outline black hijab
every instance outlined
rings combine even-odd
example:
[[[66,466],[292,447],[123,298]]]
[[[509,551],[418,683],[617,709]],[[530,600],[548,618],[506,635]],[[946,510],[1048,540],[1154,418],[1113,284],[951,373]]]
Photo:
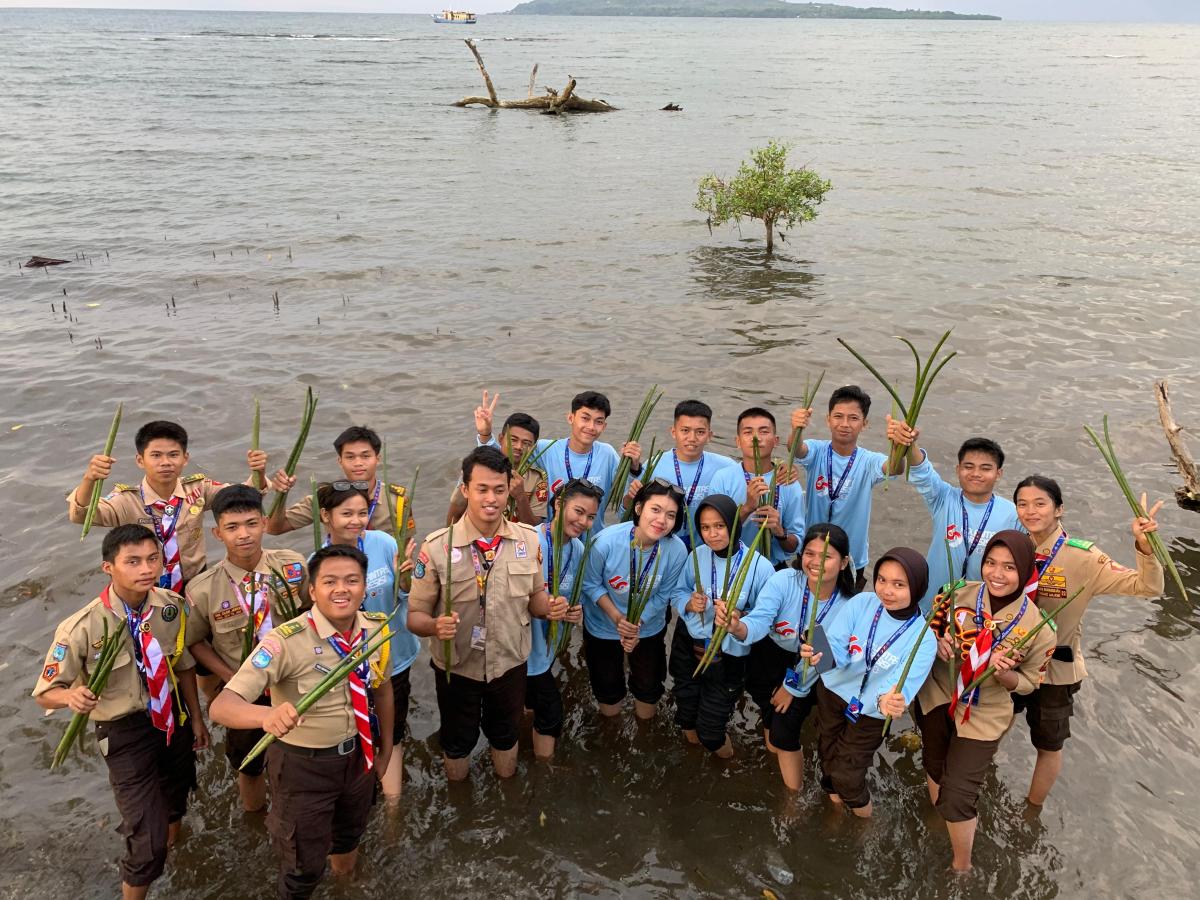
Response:
[[[877,580],[880,567],[884,561],[894,561],[904,570],[909,587],[910,603],[905,609],[897,611],[888,611],[894,618],[905,619],[917,614],[919,607],[919,602],[928,588],[928,565],[923,555],[917,551],[906,547],[897,547],[888,551],[877,559],[873,572],[873,579]]]
[[[694,516],[694,523],[697,539],[703,543],[700,533],[700,519],[701,511],[707,507],[716,511],[726,525],[730,539],[726,548],[721,551],[712,551],[718,558],[725,558],[735,551],[740,539],[740,531],[737,520],[738,516],[738,504],[731,497],[720,494],[711,494],[698,504]]]
[[[1001,545],[1008,549],[1015,561],[1018,573],[1018,583],[1015,590],[1004,596],[991,596],[992,611],[1002,608],[1020,597],[1032,577],[1036,561],[1035,550],[1029,535],[1014,529],[1007,529],[996,533],[985,547],[983,558],[984,560],[996,545]]]

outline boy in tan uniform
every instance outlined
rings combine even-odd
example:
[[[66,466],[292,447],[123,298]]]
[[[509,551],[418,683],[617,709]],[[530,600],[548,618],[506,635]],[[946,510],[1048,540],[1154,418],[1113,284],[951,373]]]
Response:
[[[262,542],[266,520],[259,491],[246,485],[231,485],[218,492],[210,507],[216,524],[212,534],[226,546],[226,558],[188,583],[185,593],[190,607],[185,638],[190,654],[223,682],[228,682],[246,658],[246,638],[250,614],[256,622],[250,651],[276,624],[293,616],[279,614],[278,604],[295,605],[298,613],[309,606],[308,578],[303,556],[289,549],[263,549]],[[257,812],[266,806],[265,759],[260,756],[242,771],[237,767],[263,734],[261,730],[229,729],[226,736],[226,756],[237,775],[239,792],[245,811]],[[256,702],[269,707],[269,699],[260,696]]]
[[[448,779],[466,779],[472,751],[482,729],[491,746],[491,754],[498,776],[509,777],[515,773],[518,734],[526,690],[526,664],[531,648],[531,616],[562,620],[569,606],[565,598],[548,598],[543,581],[539,536],[533,528],[504,519],[512,468],[511,460],[494,446],[479,446],[462,463],[462,491],[468,505],[465,515],[449,529],[439,529],[427,537],[417,559],[409,602],[408,627],[413,634],[428,638],[440,716],[440,741]],[[451,583],[451,615],[444,615],[444,585]],[[450,642],[449,671],[445,654],[446,640]]]
[[[130,523],[143,525],[154,532],[164,551],[163,572],[159,585],[182,594],[187,581],[199,574],[206,566],[203,526],[203,509],[224,485],[199,473],[181,476],[189,460],[187,432],[173,422],[155,421],[142,426],[135,435],[136,463],[146,474],[139,485],[119,484],[99,502],[94,520],[97,525],[109,527]],[[115,458],[100,454],[92,457],[80,484],[67,496],[69,521],[83,525],[91,497],[93,484],[110,476]],[[252,473],[264,473],[267,465],[267,453],[252,449],[246,455]]]
[[[167,854],[177,835],[190,791],[195,785],[195,750],[208,747],[209,737],[201,716],[192,659],[182,641],[186,614],[183,598],[155,585],[162,568],[162,551],[153,535],[140,525],[123,524],[106,533],[102,546],[103,570],[112,580],[99,596],[59,626],[32,695],[47,710],[67,708],[94,721],[100,751],[106,763],[125,838],[125,852],[120,863],[123,899],[145,898],[150,884],[162,874]],[[106,622],[110,634],[121,634],[122,645],[105,686],[99,697],[88,689],[89,669],[101,650]]]
[[[214,721],[233,729],[261,729],[279,738],[267,750],[267,771],[274,797],[266,821],[280,856],[279,897],[308,898],[323,878],[327,857],[335,876],[353,872],[359,843],[368,825],[376,785],[390,762],[393,735],[389,642],[320,699],[300,719],[295,706],[343,658],[383,625],[387,615],[360,611],[366,592],[367,557],[353,546],[333,545],[318,550],[309,561],[313,610],[275,627],[243,664],[209,708]],[[269,688],[271,707],[253,702]]]
[[[485,442],[502,448],[515,468],[510,483],[510,497],[506,509],[506,517],[513,521],[535,526],[547,518],[549,492],[546,471],[531,464],[523,475],[517,474],[516,469],[522,459],[529,453],[536,453],[536,446],[540,433],[540,426],[537,420],[525,413],[515,412],[506,419],[498,443],[491,440],[492,412],[499,395],[497,394],[488,406],[481,406],[476,409],[475,416],[477,435]],[[466,502],[458,484],[452,491],[446,522],[450,524],[460,519],[466,510]]]

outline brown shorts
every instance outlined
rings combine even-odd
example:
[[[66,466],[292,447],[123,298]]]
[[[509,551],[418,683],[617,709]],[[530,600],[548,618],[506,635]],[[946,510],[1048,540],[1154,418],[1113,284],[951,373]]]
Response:
[[[267,749],[267,773],[273,794],[266,823],[280,857],[279,896],[293,898],[307,898],[313,893],[323,876],[328,855],[347,853],[357,848],[368,824],[376,786],[376,772],[365,770],[363,754],[358,747],[346,755],[308,756],[276,741]]]
[[[1048,751],[1061,751],[1070,735],[1070,720],[1073,714],[1073,697],[1080,690],[1081,682],[1067,685],[1043,684],[1030,694],[1024,695],[1013,694],[1014,713],[1019,714],[1024,711],[1030,731],[1031,742],[1036,749]]]
[[[983,741],[964,738],[957,734],[956,724],[948,714],[949,704],[943,704],[928,712],[918,707],[916,721],[922,736],[923,748],[923,765],[929,778],[940,787],[936,808],[946,822],[968,821],[977,817],[977,803],[979,792],[1001,740]]]
[[[853,724],[845,716],[847,705],[840,696],[826,688],[819,680],[814,690],[817,703],[818,748],[822,772],[821,787],[826,793],[837,794],[847,807],[852,809],[866,806],[871,799],[867,781],[867,773],[873,764],[875,754],[883,741],[883,719],[862,715]]]
[[[231,729],[226,730],[225,755],[235,775],[240,774],[255,777],[263,774],[266,763],[265,754],[260,754],[243,769],[238,769],[244,759],[265,734],[261,729]],[[270,697],[263,696],[254,701],[255,705],[271,707]]]
[[[111,721],[96,724],[96,736],[109,771],[109,779],[122,820],[119,830],[125,839],[125,852],[120,862],[121,881],[132,886],[147,886],[162,874],[166,859],[168,825],[181,820],[186,811],[189,792],[196,786],[195,763],[190,726],[176,725],[171,743],[167,745],[165,733],[155,728],[146,713],[139,712]]]

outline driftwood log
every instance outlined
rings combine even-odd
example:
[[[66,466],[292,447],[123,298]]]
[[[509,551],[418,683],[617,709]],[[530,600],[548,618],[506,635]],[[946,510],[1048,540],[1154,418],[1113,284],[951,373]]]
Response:
[[[1176,423],[1170,405],[1166,379],[1155,380],[1154,386],[1160,421],[1179,472],[1185,485],[1175,491],[1177,501],[1181,507],[1194,511],[1200,511],[1200,472],[1181,436],[1182,427]]]
[[[495,109],[524,109],[539,110],[548,114],[615,111],[615,107],[603,100],[585,99],[575,95],[576,80],[570,76],[567,84],[561,92],[549,87],[544,88],[546,94],[534,96],[534,87],[538,66],[534,66],[530,76],[527,99],[511,100],[499,100],[492,81],[474,41],[470,39],[464,40],[473,55],[483,79],[488,96],[467,96],[452,104],[458,107],[480,105]]]
[[[70,262],[64,259],[51,258],[34,255],[23,266],[27,268],[35,268],[61,265]]]

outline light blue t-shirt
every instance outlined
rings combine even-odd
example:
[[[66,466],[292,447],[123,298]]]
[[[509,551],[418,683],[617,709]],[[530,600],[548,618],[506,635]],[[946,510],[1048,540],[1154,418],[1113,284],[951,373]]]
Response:
[[[608,526],[594,540],[584,575],[584,623],[589,633],[596,637],[611,640],[620,640],[613,623],[598,605],[599,598],[606,595],[623,614],[627,613],[630,590],[630,560],[631,538],[635,525],[631,522]],[[642,638],[652,636],[665,629],[666,615],[683,567],[687,564],[687,550],[677,536],[669,535],[657,541],[658,557],[658,575],[640,622],[639,634]],[[651,559],[652,549],[639,551],[642,564],[635,574],[641,584],[649,586],[656,561]]]
[[[605,528],[605,510],[620,458],[618,453],[611,445],[598,441],[594,443],[589,454],[577,454],[570,450],[567,439],[548,440],[543,438],[537,442],[534,456],[541,454],[535,464],[547,473],[547,480],[550,498],[572,478],[584,479],[600,487],[604,493],[590,533],[594,538]]]
[[[718,471],[738,465],[729,457],[705,451],[698,461],[688,462],[678,459],[676,452],[673,448],[661,457],[653,472],[641,478],[644,483],[655,478],[661,478],[678,486],[684,493],[689,515],[694,515],[698,505],[712,492],[710,483]],[[691,550],[689,534],[686,524],[677,534]]]
[[[961,488],[950,485],[939,476],[926,455],[921,464],[910,469],[910,480],[921,494],[932,517],[932,537],[927,558],[930,584],[920,604],[926,613],[939,587],[948,581],[964,578],[968,581],[980,581],[982,557],[988,541],[999,531],[1009,529],[1022,530],[1013,502],[994,494],[990,515],[987,503],[977,504],[965,499]],[[953,566],[953,579],[949,578],[945,543],[948,539]],[[966,550],[974,545],[964,573],[963,564]],[[962,516],[965,505],[966,523]]]
[[[689,556],[680,574],[673,601],[674,608],[693,639],[707,641],[712,637],[715,615],[714,600],[720,598],[726,579],[726,558],[717,556],[707,545],[703,544]],[[760,590],[775,573],[772,565],[760,553],[754,552],[750,567],[736,603],[736,609],[745,611],[753,608]],[[749,652],[749,646],[728,635],[722,643],[721,652],[734,656],[746,656]],[[710,600],[703,614],[699,614],[685,610],[692,594],[696,590],[707,595]],[[731,585],[736,576],[738,567],[744,562],[745,545],[739,544],[739,549],[728,562],[728,578]],[[696,557],[702,582],[698,587],[695,583],[695,568],[691,558]]]
[[[775,487],[778,495],[776,506],[781,515],[781,523],[787,534],[794,535],[799,543],[805,532],[805,504],[803,487],[797,482]],[[747,495],[748,474],[742,465],[722,468],[713,478],[709,486],[709,495],[722,494],[731,498],[739,504],[745,503]],[[774,565],[784,562],[795,554],[783,551],[778,538],[771,534],[770,562]],[[741,540],[748,545],[753,541],[762,524],[749,519],[742,526]],[[770,474],[765,478],[770,485]]]
[[[759,592],[753,609],[740,619],[749,632],[742,642],[747,648],[768,635],[782,649],[798,654],[801,639],[807,627],[813,595],[811,589],[806,594],[807,576],[802,572],[790,567],[774,573]],[[828,600],[820,601],[816,613],[818,622],[826,629],[840,614],[848,601],[835,590]]]
[[[831,441],[805,439],[807,453],[799,462],[807,472],[807,498],[806,521],[812,524],[829,522],[842,528],[850,538],[851,554],[856,572],[861,572],[867,567],[869,556],[869,530],[873,487],[885,480],[884,468],[888,455],[858,447],[853,455],[853,464],[848,474],[846,470],[851,458],[831,451]],[[836,492],[836,496],[831,503],[830,496]]]
[[[531,652],[527,662],[527,675],[534,676],[544,673],[551,667],[553,660],[548,641],[551,623],[547,620],[534,617],[531,624],[532,635]],[[583,541],[573,537],[562,549],[562,569],[559,580],[559,594],[569,599],[578,574],[584,551]],[[550,573],[553,565],[551,539],[547,532],[550,523],[544,523],[538,527],[543,564],[543,574],[546,590],[550,591]],[[565,626],[565,622],[559,622],[560,633]],[[581,591],[581,604],[583,599]]]
[[[831,626],[826,627],[825,631],[836,660],[836,667],[820,675],[825,687],[847,703],[856,697],[863,703],[860,715],[883,719],[877,701],[879,696],[892,690],[913,647],[920,638],[921,644],[908,675],[900,689],[907,703],[911,704],[928,677],[936,656],[937,642],[932,630],[924,629],[924,620],[919,614],[904,622],[890,616],[874,592],[863,592],[851,599]],[[870,651],[872,657],[876,656],[888,640],[900,629],[905,629],[877,660],[865,685],[861,682],[867,670],[868,641],[875,615],[881,609]]]

